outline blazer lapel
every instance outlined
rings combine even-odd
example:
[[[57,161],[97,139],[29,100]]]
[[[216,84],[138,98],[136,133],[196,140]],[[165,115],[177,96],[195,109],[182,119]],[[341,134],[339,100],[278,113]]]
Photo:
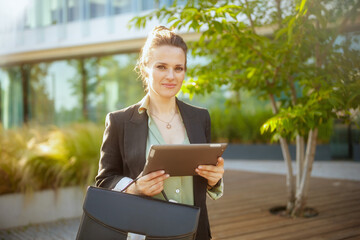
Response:
[[[146,113],[139,114],[138,110],[140,105],[138,104],[134,109],[131,119],[125,122],[124,135],[125,157],[126,161],[129,166],[130,172],[131,177],[134,178],[138,176],[143,169],[146,161],[146,149],[148,130],[148,117]]]
[[[200,121],[196,118],[192,109],[190,108],[184,103],[176,98],[176,100],[181,116],[183,120],[184,124],[190,143],[206,143],[206,139],[204,131],[204,127]]]

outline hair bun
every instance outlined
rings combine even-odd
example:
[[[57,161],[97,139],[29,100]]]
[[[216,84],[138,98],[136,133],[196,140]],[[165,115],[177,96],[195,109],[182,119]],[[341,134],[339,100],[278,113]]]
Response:
[[[173,31],[168,28],[164,26],[155,26],[153,30],[151,31],[154,32],[164,31],[168,31],[172,32]]]

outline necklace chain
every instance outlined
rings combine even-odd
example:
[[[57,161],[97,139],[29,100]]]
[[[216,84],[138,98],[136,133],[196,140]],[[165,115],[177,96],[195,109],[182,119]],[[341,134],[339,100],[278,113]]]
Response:
[[[166,123],[167,124],[166,127],[167,129],[171,129],[172,125],[170,124],[173,120],[176,114],[176,110],[170,121],[165,121],[161,119],[152,112],[150,112],[150,114],[162,122]]]

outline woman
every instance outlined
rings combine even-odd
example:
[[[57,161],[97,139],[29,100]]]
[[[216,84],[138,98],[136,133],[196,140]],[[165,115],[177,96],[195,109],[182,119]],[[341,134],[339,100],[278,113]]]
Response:
[[[147,87],[147,94],[139,103],[124,109],[111,113],[107,115],[98,173],[96,180],[96,186],[108,188],[121,191],[133,179],[137,178],[142,172],[150,146],[156,144],[175,144],[210,143],[210,117],[207,110],[191,106],[177,99],[176,95],[180,90],[185,77],[187,46],[181,37],[165,27],[155,27],[148,37],[136,66]],[[201,208],[199,224],[196,239],[203,240],[211,239],[206,203],[206,193],[212,198],[217,199],[222,196],[223,188],[224,159],[219,157],[217,166],[207,165],[199,166],[196,170],[199,176],[171,177],[160,170],[141,177],[125,191],[128,193],[162,198],[161,191],[164,190],[169,199],[181,203],[194,205]]]

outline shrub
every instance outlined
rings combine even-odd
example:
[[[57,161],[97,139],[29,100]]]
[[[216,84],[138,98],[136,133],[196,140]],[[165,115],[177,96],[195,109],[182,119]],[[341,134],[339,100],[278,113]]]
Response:
[[[223,109],[216,107],[209,109],[211,118],[212,128],[212,141],[217,142],[242,143],[250,144],[263,143],[271,143],[271,137],[269,133],[260,134],[260,128],[269,118],[273,116],[272,111],[267,109],[253,111],[243,110],[239,110],[236,106]],[[326,124],[324,124],[319,127],[318,141],[321,143],[328,143],[331,137],[333,130],[333,121],[330,121]]]
[[[260,127],[272,114],[270,110],[251,112],[240,111],[235,107],[233,108],[222,109],[220,108],[211,108],[210,111],[212,126],[212,140],[216,142],[226,141],[232,143],[265,143],[270,141],[269,135],[260,135]]]
[[[65,128],[60,129],[56,127],[24,127],[19,129],[9,130],[5,130],[1,129],[0,174],[0,194],[15,192],[28,192],[50,188],[55,189],[59,187],[78,185],[88,185],[93,183],[97,170],[103,128],[92,123],[85,123],[83,124],[75,124]]]

